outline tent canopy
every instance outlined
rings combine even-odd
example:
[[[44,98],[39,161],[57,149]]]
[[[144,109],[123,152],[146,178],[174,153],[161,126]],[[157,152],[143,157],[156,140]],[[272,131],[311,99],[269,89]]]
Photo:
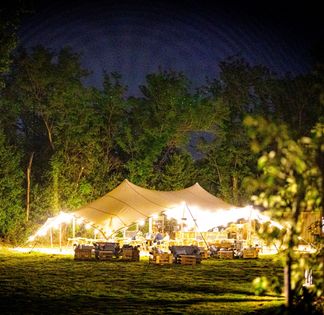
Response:
[[[180,219],[185,215],[185,211],[189,211],[193,220],[196,221],[195,216],[202,218],[201,211],[208,213],[213,213],[221,211],[227,211],[236,207],[223,201],[206,191],[197,183],[190,187],[176,191],[159,191],[146,189],[132,183],[125,179],[120,185],[102,197],[82,207],[73,213],[75,217],[82,217],[93,224],[110,231],[114,232],[135,223],[163,212],[168,216]],[[200,210],[200,216],[196,213]]]
[[[224,226],[231,222],[236,222],[240,219],[251,220],[257,219],[260,222],[269,222],[280,229],[283,227],[278,223],[273,221],[267,216],[250,206],[244,207],[235,207],[214,196],[205,190],[197,183],[190,187],[176,191],[160,191],[145,189],[130,182],[126,179],[116,188],[102,197],[86,205],[71,213],[66,213],[62,212],[57,216],[53,218],[49,218],[41,228],[34,235],[29,238],[29,241],[33,241],[35,237],[45,235],[52,226],[57,226],[63,223],[70,222],[72,218],[80,218],[103,232],[106,236],[110,236],[121,229],[129,227],[135,223],[162,213],[179,221],[185,223],[187,227],[196,227],[200,231],[205,231],[218,226]]]

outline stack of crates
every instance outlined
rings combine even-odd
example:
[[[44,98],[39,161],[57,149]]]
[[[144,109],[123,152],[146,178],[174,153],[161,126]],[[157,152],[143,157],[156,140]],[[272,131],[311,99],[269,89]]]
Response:
[[[138,248],[136,246],[135,248],[131,247],[127,247],[122,249],[122,260],[133,261],[139,261],[140,259],[140,252]]]
[[[150,258],[149,262],[156,264],[162,265],[165,264],[172,264],[173,262],[173,255],[168,253],[154,253],[152,258]]]

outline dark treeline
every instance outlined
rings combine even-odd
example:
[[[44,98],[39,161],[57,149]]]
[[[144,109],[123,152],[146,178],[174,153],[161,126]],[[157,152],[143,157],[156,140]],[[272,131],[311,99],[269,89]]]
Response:
[[[219,63],[220,73],[215,79],[208,80],[193,93],[189,79],[184,74],[169,70],[161,70],[147,75],[145,84],[140,87],[142,97],[125,97],[127,89],[118,73],[104,73],[102,89],[87,87],[81,82],[90,73],[81,67],[79,55],[65,48],[56,54],[41,46],[28,51],[21,49],[9,57],[15,46],[15,35],[8,33],[8,26],[2,25],[1,33],[8,34],[3,40],[7,45],[1,45],[0,140],[0,237],[9,241],[20,241],[36,226],[61,210],[71,211],[111,190],[126,178],[136,184],[153,189],[164,190],[180,189],[198,182],[208,191],[236,205],[243,205],[249,202],[249,188],[245,184],[245,178],[256,173],[256,155],[251,152],[243,120],[246,115],[260,115],[274,121],[287,124],[293,138],[308,135],[311,129],[323,115],[323,107],[320,101],[320,93],[323,87],[323,67],[319,65],[311,72],[304,75],[279,77],[261,65],[251,65],[239,57],[231,57]]]

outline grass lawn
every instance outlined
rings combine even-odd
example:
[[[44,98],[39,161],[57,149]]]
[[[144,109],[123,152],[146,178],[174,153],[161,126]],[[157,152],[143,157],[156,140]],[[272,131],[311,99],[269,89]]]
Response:
[[[261,257],[256,260],[223,260],[209,259],[196,266],[166,265],[162,266],[149,264],[146,259],[139,262],[74,261],[73,256],[51,255],[35,253],[17,253],[0,247],[0,314],[274,314],[284,302],[282,296],[269,295],[263,296],[255,296],[252,288],[251,281],[258,276],[282,275],[282,267],[270,257]]]

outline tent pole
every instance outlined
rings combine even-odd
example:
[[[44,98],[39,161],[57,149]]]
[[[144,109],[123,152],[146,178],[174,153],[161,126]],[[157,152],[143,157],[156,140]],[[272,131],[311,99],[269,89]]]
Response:
[[[163,231],[161,231],[164,235],[165,223],[165,215],[166,214],[162,213],[162,219],[161,230]]]
[[[148,231],[150,235],[152,234],[153,230],[153,218],[151,217],[149,217],[149,231]]]
[[[62,250],[62,227],[60,222],[59,227],[59,243],[60,253]]]
[[[73,240],[75,237],[75,233],[76,221],[74,216],[73,215],[72,222],[72,236]]]
[[[52,226],[50,229],[50,239],[51,249],[53,246],[53,239]]]
[[[186,204],[186,207],[190,214],[194,222],[196,227],[202,238],[207,247],[208,250],[209,248],[209,246],[201,231],[200,231],[195,218],[194,218],[190,209],[187,204],[186,202],[185,206]]]

